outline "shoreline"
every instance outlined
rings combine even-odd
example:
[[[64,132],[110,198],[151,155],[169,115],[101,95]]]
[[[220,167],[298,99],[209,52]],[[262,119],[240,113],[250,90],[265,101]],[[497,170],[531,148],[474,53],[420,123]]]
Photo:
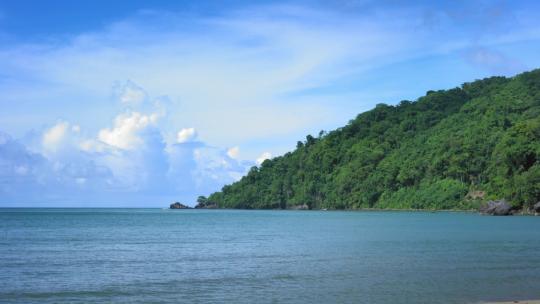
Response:
[[[540,304],[540,300],[516,300],[514,301],[508,301],[490,302],[481,302],[477,304],[517,304]]]
[[[285,209],[259,209],[237,208],[198,208],[201,210],[251,210],[256,211],[256,210],[279,211],[336,211],[359,212],[414,212],[437,213],[476,213],[480,215],[494,216],[495,215],[483,214],[479,210],[471,209],[392,209],[372,208],[350,209],[295,209],[291,208]],[[540,213],[529,212],[522,210],[517,212],[510,215],[504,215],[505,216],[539,216]]]

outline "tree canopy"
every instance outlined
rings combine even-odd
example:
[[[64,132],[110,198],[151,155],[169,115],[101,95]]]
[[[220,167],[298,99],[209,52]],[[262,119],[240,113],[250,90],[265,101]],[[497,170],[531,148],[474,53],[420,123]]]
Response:
[[[470,209],[487,199],[504,198],[517,207],[528,207],[540,200],[540,70],[534,70],[511,78],[493,77],[464,84],[458,88],[429,92],[414,102],[405,100],[394,106],[379,103],[374,109],[360,114],[345,126],[330,132],[320,132],[317,137],[308,134],[305,141],[299,141],[295,150],[282,156],[264,161],[260,167],[254,167],[239,181],[209,196],[208,201],[217,204],[223,208],[283,209],[305,204],[313,209],[398,208],[433,209]]]

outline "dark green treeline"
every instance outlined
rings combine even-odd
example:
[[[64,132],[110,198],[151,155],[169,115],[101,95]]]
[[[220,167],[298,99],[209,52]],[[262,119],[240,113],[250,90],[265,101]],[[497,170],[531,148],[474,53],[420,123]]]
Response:
[[[528,207],[540,200],[540,69],[510,78],[494,77],[463,84],[460,88],[429,92],[414,102],[403,100],[396,107],[380,103],[372,110],[359,115],[342,128],[326,133],[321,131],[317,137],[308,135],[305,141],[298,143],[294,151],[264,162],[259,168],[253,167],[245,177],[231,185],[224,186],[221,192],[214,193],[207,199],[223,208],[283,209],[306,204],[312,209],[323,208],[333,209],[366,208],[463,209],[475,208],[482,200],[505,198],[517,207]]]

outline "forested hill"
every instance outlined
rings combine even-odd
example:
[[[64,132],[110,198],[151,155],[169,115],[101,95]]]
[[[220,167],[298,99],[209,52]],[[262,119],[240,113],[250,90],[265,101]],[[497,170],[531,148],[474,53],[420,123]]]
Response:
[[[211,195],[207,200],[225,208],[291,208],[306,204],[310,209],[399,208],[430,209],[467,209],[476,207],[483,200],[505,198],[515,206],[527,207],[540,200],[540,69],[510,78],[494,77],[472,82],[450,90],[431,91],[416,101],[402,101],[396,106],[379,104],[372,110],[359,115],[345,126],[327,133],[322,132],[316,137],[308,135],[305,141],[298,143],[294,151],[264,162],[259,168],[253,167],[248,174],[239,181]]]

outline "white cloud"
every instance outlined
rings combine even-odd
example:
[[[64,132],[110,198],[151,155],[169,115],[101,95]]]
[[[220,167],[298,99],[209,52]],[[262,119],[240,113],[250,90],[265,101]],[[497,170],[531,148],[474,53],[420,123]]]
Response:
[[[44,135],[43,133],[42,143],[45,149],[51,151],[56,151],[59,147],[65,138],[66,134],[69,130],[69,123],[65,122],[60,122],[45,131]]]
[[[123,84],[118,84],[116,88],[117,94],[120,102],[124,105],[133,106],[137,106],[141,104],[148,98],[147,94],[144,89],[133,82],[128,80]]]
[[[231,157],[228,152],[214,147],[204,146],[199,146],[192,150],[195,167],[192,173],[192,179],[197,187],[202,190],[206,190],[202,193],[208,193],[215,189],[217,190],[222,187],[223,183],[231,183],[238,180],[238,176],[243,176],[254,163],[240,161]]]
[[[95,202],[120,197],[123,203],[148,197],[165,196],[176,200],[180,199],[189,204],[199,195],[206,194],[219,190],[225,184],[238,180],[254,163],[238,160],[239,148],[235,147],[227,150],[209,146],[202,142],[193,140],[196,133],[194,128],[186,128],[182,134],[180,143],[173,142],[167,145],[157,124],[159,116],[155,114],[144,114],[133,111],[128,111],[116,116],[112,127],[100,130],[96,138],[86,138],[81,134],[79,125],[61,121],[41,134],[43,153],[34,153],[27,151],[26,147],[14,141],[6,134],[0,132],[0,167],[7,165],[9,169],[0,174],[1,179],[10,180],[8,187],[0,186],[0,198],[10,197],[14,203],[18,200],[26,202],[41,199],[45,200],[57,197],[76,200],[82,198]],[[151,203],[159,206],[169,201],[142,202],[147,205]],[[49,153],[51,148],[62,148],[57,151]]]
[[[156,12],[147,12],[111,25],[102,31],[81,34],[65,45],[55,46],[22,47],[0,51],[0,70],[32,75],[37,82],[47,83],[45,91],[39,86],[29,91],[27,99],[33,100],[37,94],[48,97],[50,103],[63,103],[51,97],[58,91],[67,95],[96,94],[96,100],[109,94],[104,90],[120,79],[135,79],[149,91],[166,94],[181,105],[171,110],[177,122],[171,122],[171,129],[179,129],[180,124],[197,124],[198,131],[205,134],[208,140],[219,145],[269,136],[288,134],[322,122],[335,122],[335,100],[310,99],[310,105],[298,104],[297,98],[289,96],[322,86],[358,71],[397,61],[409,55],[409,51],[424,47],[408,42],[423,33],[398,32],[385,22],[379,23],[381,17],[348,18],[333,12],[292,6],[263,6],[228,12],[209,17],[168,14],[166,18]],[[149,94],[136,83],[129,81],[117,86],[117,96],[122,104],[131,106],[143,103]],[[413,18],[400,16],[393,21],[410,28]],[[81,104],[80,111],[90,110],[96,101]],[[159,27],[151,26],[152,21],[158,21]]]
[[[139,134],[148,127],[154,125],[158,119],[158,115],[156,114],[145,115],[137,112],[131,112],[118,115],[115,119],[113,129],[106,128],[99,131],[98,138],[101,141],[111,146],[122,149],[134,149],[143,145],[144,143]]]
[[[518,60],[510,57],[496,50],[483,47],[478,47],[468,50],[465,54],[465,59],[473,65],[481,68],[486,69],[492,73],[507,75],[512,75],[527,68],[525,66],[525,65]]]
[[[379,101],[380,91],[364,99],[350,98],[368,86],[370,73],[413,59],[430,58],[465,50],[474,45],[513,43],[509,38],[525,41],[538,38],[537,21],[527,16],[519,18],[527,27],[498,32],[498,36],[467,37],[456,22],[444,19],[438,27],[424,26],[425,13],[423,9],[407,5],[399,8],[385,7],[364,13],[344,14],[340,11],[313,6],[255,5],[239,10],[225,10],[211,16],[205,16],[146,11],[88,33],[81,33],[70,40],[60,44],[13,45],[0,48],[0,69],[10,83],[0,83],[2,102],[11,106],[17,102],[35,107],[38,101],[49,105],[44,113],[31,113],[12,118],[0,112],[0,120],[11,125],[25,126],[23,121],[45,123],[51,118],[66,115],[92,131],[108,121],[110,113],[115,113],[119,104],[146,114],[150,111],[139,108],[153,100],[146,91],[167,95],[174,107],[170,107],[170,117],[174,117],[163,130],[168,140],[174,141],[178,130],[187,125],[196,125],[198,133],[205,134],[205,140],[219,146],[226,146],[232,142],[242,142],[243,154],[253,158],[260,149],[245,143],[275,138],[294,143],[297,135],[315,131],[321,126],[334,128],[341,125],[359,111],[367,109]],[[110,85],[115,83],[113,95],[118,103],[111,103]],[[78,101],[78,107],[68,107],[74,100]],[[449,32],[441,35],[441,27]],[[405,74],[411,71],[398,71]]]
[[[0,203],[6,203],[15,204],[21,201],[26,203],[33,202],[44,204],[59,203],[69,199],[81,200],[95,198],[109,191],[104,185],[110,174],[107,168],[99,167],[91,160],[85,159],[83,155],[78,155],[77,160],[70,157],[59,157],[54,153],[46,157],[42,154],[29,151],[26,146],[20,142],[0,133],[0,138],[5,138],[0,143],[0,180],[8,180],[10,183],[0,183]],[[87,192],[81,192],[79,185],[81,179],[85,179],[85,188]]]
[[[142,197],[144,195],[167,195],[182,199],[194,200],[197,195],[206,194],[220,189],[224,183],[231,183],[238,179],[253,164],[237,160],[239,147],[233,147],[229,151],[215,147],[211,147],[200,141],[195,141],[198,132],[193,128],[185,128],[176,133],[176,138],[167,144],[163,137],[165,131],[160,128],[159,120],[164,117],[155,112],[163,113],[161,103],[149,104],[150,115],[127,108],[114,118],[112,127],[99,130],[96,137],[85,137],[79,125],[61,121],[43,132],[39,147],[44,151],[36,150],[47,157],[43,161],[44,166],[37,170],[25,162],[13,162],[12,176],[32,178],[36,176],[48,176],[40,182],[46,190],[40,190],[47,194],[76,197],[84,193],[86,199],[92,199],[97,196],[108,197],[118,195]],[[21,187],[26,187],[30,193],[39,187],[35,183],[27,184],[21,182]],[[0,143],[11,141],[10,137],[0,132]],[[95,196],[85,192],[94,190]],[[48,151],[59,148],[53,152]]]
[[[234,146],[234,147],[229,148],[226,153],[230,158],[234,159],[238,159],[240,152],[240,148],[238,146]]]
[[[257,165],[261,165],[266,159],[270,159],[272,156],[273,155],[269,152],[263,152],[256,160]]]
[[[178,143],[183,143],[195,140],[197,136],[197,133],[195,129],[193,128],[184,128],[177,132],[177,134],[176,139]]]
[[[79,149],[86,152],[104,152],[109,146],[98,140],[92,139],[85,139],[80,142],[78,146]]]
[[[23,146],[0,134],[1,178],[10,181],[7,191],[24,193],[23,189],[57,191],[57,196],[79,195],[71,186],[103,193],[110,198],[111,193],[131,194],[140,198],[142,193],[164,193],[189,199],[219,189],[224,184],[238,179],[254,162],[240,160],[240,148],[222,149],[233,143],[242,143],[242,155],[260,164],[273,155],[268,151],[256,157],[272,138],[272,147],[293,145],[300,136],[331,126],[342,125],[356,113],[370,108],[377,100],[368,100],[396,88],[376,89],[378,95],[360,95],[370,84],[369,79],[383,79],[385,67],[409,61],[416,67],[425,59],[454,53],[459,55],[474,46],[504,44],[536,40],[540,35],[537,18],[520,17],[521,23],[509,30],[471,38],[466,35],[467,21],[455,26],[445,19],[431,27],[421,26],[424,10],[413,8],[398,9],[385,7],[360,14],[342,13],[328,9],[277,5],[252,7],[202,16],[157,12],[144,12],[88,33],[81,33],[70,40],[54,40],[54,44],[1,45],[0,50],[0,76],[1,105],[7,110],[0,113],[0,120],[11,130],[27,128],[28,124],[48,124],[57,117],[69,117],[73,125],[63,121],[37,135],[34,143]],[[517,56],[505,52],[490,53],[480,48],[464,58],[473,64],[497,69],[510,67],[517,71],[523,67],[508,60]],[[206,144],[197,139],[197,133],[204,135]],[[406,75],[412,71],[402,69],[395,73]],[[154,98],[146,92],[167,95]],[[108,125],[115,113],[121,113]],[[0,184],[0,192],[7,187]]]

